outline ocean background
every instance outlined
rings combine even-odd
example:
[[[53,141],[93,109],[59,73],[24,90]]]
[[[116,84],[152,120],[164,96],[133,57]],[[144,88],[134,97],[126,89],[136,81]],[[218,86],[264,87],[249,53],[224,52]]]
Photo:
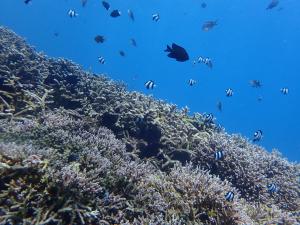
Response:
[[[251,139],[255,131],[259,129],[263,131],[263,138],[258,144],[269,150],[277,148],[291,161],[300,161],[300,140],[299,136],[300,120],[300,77],[300,2],[296,0],[282,0],[277,7],[271,10],[265,10],[271,0],[252,1],[226,0],[222,1],[174,0],[150,0],[146,1],[128,0],[110,0],[111,9],[106,11],[99,0],[89,0],[84,8],[79,0],[33,0],[27,5],[21,0],[0,0],[0,24],[10,28],[23,37],[38,50],[51,57],[60,57],[67,58],[81,65],[87,70],[106,74],[113,79],[124,81],[130,90],[136,90],[176,104],[180,107],[188,106],[192,112],[202,112],[213,113],[219,123],[230,133],[239,133]],[[189,54],[191,60],[181,63],[167,57],[164,48],[173,42],[184,47]],[[192,65],[197,56],[206,56],[212,58],[214,67],[210,69],[203,64]],[[218,20],[218,25],[208,32],[204,32],[201,28],[204,22],[211,20]],[[157,86],[154,90],[146,90],[144,83],[149,80],[154,80]],[[248,82],[254,79],[262,81],[262,88],[252,88]],[[123,14],[116,19],[109,16],[112,9],[119,9]],[[106,41],[102,44],[97,44],[94,40],[95,35],[105,35]],[[73,8],[80,16],[71,19],[67,12]],[[233,97],[225,97],[226,88],[232,88],[234,92]],[[152,21],[152,13],[159,13],[161,18],[158,22]],[[128,9],[133,10],[135,21],[131,21],[127,14]],[[289,87],[289,95],[283,95],[279,90],[283,87]],[[223,111],[219,112],[216,105],[219,100],[223,103]],[[191,88],[188,84],[189,79],[197,80],[197,84]],[[103,56],[107,63],[102,65],[98,61],[98,56]],[[130,38],[136,39],[137,47],[131,46]],[[125,51],[126,57],[120,56],[119,50]],[[200,7],[203,2],[207,4],[206,8]],[[262,102],[256,99],[261,96]]]

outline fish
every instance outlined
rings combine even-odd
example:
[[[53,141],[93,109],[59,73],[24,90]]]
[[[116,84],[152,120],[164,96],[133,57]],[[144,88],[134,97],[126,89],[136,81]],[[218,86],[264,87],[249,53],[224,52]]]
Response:
[[[150,80],[148,81],[144,84],[147,89],[152,89],[156,86],[153,80]]]
[[[133,21],[135,21],[135,18],[133,13],[132,10],[128,9],[128,12],[127,10],[129,18]]]
[[[76,17],[78,16],[78,12],[77,14],[76,11],[71,9],[68,11],[68,14],[71,18]]]
[[[276,7],[277,5],[278,7],[279,1],[280,0],[272,0],[267,7],[266,10],[272,9]]]
[[[217,25],[217,20],[213,21],[208,21],[204,22],[203,27],[202,25],[202,30],[206,32],[212,30],[210,29],[214,29],[212,28]]]
[[[262,96],[258,96],[257,100],[260,102],[264,99],[263,98]]]
[[[212,61],[210,58],[206,57],[199,56],[198,59],[198,63],[203,63],[209,67],[210,68],[214,67],[213,66]]]
[[[262,85],[260,81],[258,80],[250,80],[250,82],[249,82],[252,87],[256,88],[260,88]]]
[[[204,122],[207,123],[213,123],[213,121],[214,117],[212,113],[208,113],[210,114],[205,114],[204,117]]]
[[[158,22],[160,19],[160,15],[157,13],[156,13],[152,15],[152,20],[156,22]]]
[[[183,62],[189,60],[189,58],[188,54],[184,48],[174,43],[173,43],[171,48],[168,44],[167,47],[167,49],[165,49],[165,52],[169,52],[168,57],[176,59],[176,61]]]
[[[234,96],[233,95],[233,90],[230,88],[229,88],[225,90],[227,98],[228,97]]]
[[[125,52],[121,50],[120,49],[119,54],[123,57],[125,57]]]
[[[105,37],[101,35],[97,35],[97,37],[96,35],[94,39],[96,43],[103,43],[105,41]]]
[[[110,15],[111,17],[115,18],[120,16],[121,14],[121,12],[120,11],[116,9],[117,10],[113,10]]]
[[[31,0],[25,0],[24,3],[27,4],[31,2]]]
[[[289,89],[285,87],[283,88],[280,89],[280,90],[282,94],[287,95],[289,93]]]
[[[273,193],[279,192],[278,191],[279,189],[277,185],[273,183],[269,184],[268,183],[267,188],[268,192]]]
[[[54,32],[54,36],[57,37],[59,36],[59,33],[58,32]]]
[[[105,64],[105,60],[104,57],[100,56],[99,58],[98,56],[98,60],[100,64]]]
[[[234,193],[231,191],[227,192],[227,194],[225,195],[225,199],[228,201],[233,201],[234,197]]]
[[[206,8],[207,6],[207,5],[204,1],[201,5],[202,8]]]
[[[221,112],[222,112],[222,102],[220,101],[218,101],[216,105],[218,110]]]
[[[220,150],[220,151],[215,152],[214,157],[215,155],[215,160],[220,160],[224,158],[224,151]]]
[[[188,83],[191,87],[192,86],[196,84],[196,81],[192,79],[189,79]]]
[[[262,139],[263,135],[263,134],[262,130],[258,130],[254,133],[253,137],[254,135],[253,140],[253,142],[260,141]]]
[[[110,9],[110,4],[108,2],[104,1],[102,1],[102,4],[105,9],[108,10]]]
[[[88,0],[81,0],[82,7],[86,7],[84,6],[86,5]]]
[[[131,44],[135,47],[137,47],[137,44],[135,39],[133,38],[130,39]]]

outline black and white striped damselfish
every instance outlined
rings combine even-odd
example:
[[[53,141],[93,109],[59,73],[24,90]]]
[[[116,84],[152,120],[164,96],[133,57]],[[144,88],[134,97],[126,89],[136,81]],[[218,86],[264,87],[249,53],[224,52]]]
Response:
[[[76,17],[78,16],[78,12],[77,14],[76,11],[71,9],[68,11],[68,14],[71,18]]]
[[[289,93],[289,89],[285,87],[283,88],[280,89],[280,90],[282,94],[287,95]]]
[[[263,134],[262,130],[258,130],[254,133],[253,142],[260,141],[262,139],[263,135]]]
[[[220,160],[224,158],[224,151],[220,150],[220,151],[215,152],[214,157],[215,155],[215,160]]]
[[[233,201],[234,197],[234,193],[231,191],[227,192],[227,194],[225,195],[225,199],[228,201]]]
[[[233,90],[230,88],[229,88],[225,90],[227,98],[228,97],[234,96],[233,95]]]
[[[210,68],[214,67],[213,66],[212,61],[209,57],[204,57],[200,56],[198,59],[198,63],[202,63],[206,65]]]
[[[190,80],[188,82],[189,86],[192,86],[196,84],[196,81],[192,79],[188,79]]]
[[[152,20],[156,22],[158,22],[160,19],[160,15],[157,13],[156,13],[152,15]]]
[[[204,117],[204,122],[207,123],[213,123],[213,121],[214,117],[212,113],[208,113],[210,114],[205,114]]]
[[[268,183],[267,188],[268,192],[273,193],[279,192],[278,191],[279,189],[277,185],[273,183],[269,184]]]
[[[145,87],[148,89],[152,89],[156,86],[153,80],[150,80],[145,83]]]
[[[98,56],[98,60],[100,64],[105,64],[105,60],[104,57],[100,56],[99,58]]]

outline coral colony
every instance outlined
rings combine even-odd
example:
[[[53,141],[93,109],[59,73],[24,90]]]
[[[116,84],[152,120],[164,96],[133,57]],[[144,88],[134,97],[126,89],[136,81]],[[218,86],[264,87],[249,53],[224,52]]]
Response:
[[[1,27],[0,32],[0,224],[105,224],[220,224],[224,225],[247,224],[300,224],[300,186],[299,181],[300,167],[282,158],[276,150],[270,153],[241,136],[228,134],[212,120],[207,120],[206,116],[198,113],[192,116],[173,105],[136,92],[128,92],[123,84],[115,82],[104,76],[85,72],[77,65],[67,60],[50,58],[38,53],[13,32]]]

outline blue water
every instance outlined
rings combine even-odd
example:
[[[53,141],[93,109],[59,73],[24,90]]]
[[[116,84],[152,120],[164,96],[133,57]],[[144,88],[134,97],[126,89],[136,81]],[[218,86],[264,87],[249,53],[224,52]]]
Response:
[[[188,106],[192,112],[206,112],[213,113],[221,125],[230,133],[239,133],[251,139],[255,131],[259,129],[263,130],[264,138],[258,143],[270,151],[274,148],[279,149],[289,160],[300,161],[300,100],[300,0],[281,0],[278,7],[271,10],[264,10],[271,0],[253,1],[227,0],[220,1],[206,0],[207,7],[202,9],[200,0],[149,0],[145,1],[129,0],[110,0],[111,9],[119,9],[123,14],[117,18],[112,18],[102,6],[100,0],[89,0],[85,8],[81,6],[80,0],[34,0],[26,6],[22,0],[0,0],[0,24],[9,27],[22,36],[38,50],[52,57],[65,57],[94,72],[107,74],[113,79],[125,81],[130,90],[137,90],[174,103],[181,107]],[[178,62],[167,57],[164,48],[174,42],[182,46],[189,52],[190,60],[186,62]],[[193,65],[192,61],[201,55],[211,57],[214,65],[212,70],[202,64]],[[203,32],[200,27],[207,20],[218,20],[218,25],[208,32]],[[254,79],[260,80],[264,86],[260,90],[249,86],[249,81]],[[156,81],[157,87],[150,91],[145,89],[144,84],[149,79]],[[106,36],[106,42],[97,45],[94,39],[97,34]],[[71,19],[67,14],[69,9],[75,9],[79,16]],[[227,88],[232,88],[235,93],[230,99],[224,95]],[[127,9],[132,9],[136,19],[133,23],[127,14]],[[159,13],[161,18],[159,22],[152,21],[152,13]],[[216,107],[217,100],[223,102],[223,112],[219,112]],[[289,95],[283,95],[279,90],[283,87],[289,87]],[[195,79],[197,84],[191,88],[187,83],[190,78]],[[107,63],[102,65],[98,62],[98,56],[103,56]],[[130,38],[135,38],[138,47],[131,46]],[[121,57],[118,50],[123,50],[127,56]],[[263,98],[261,102],[257,101],[258,96]]]

